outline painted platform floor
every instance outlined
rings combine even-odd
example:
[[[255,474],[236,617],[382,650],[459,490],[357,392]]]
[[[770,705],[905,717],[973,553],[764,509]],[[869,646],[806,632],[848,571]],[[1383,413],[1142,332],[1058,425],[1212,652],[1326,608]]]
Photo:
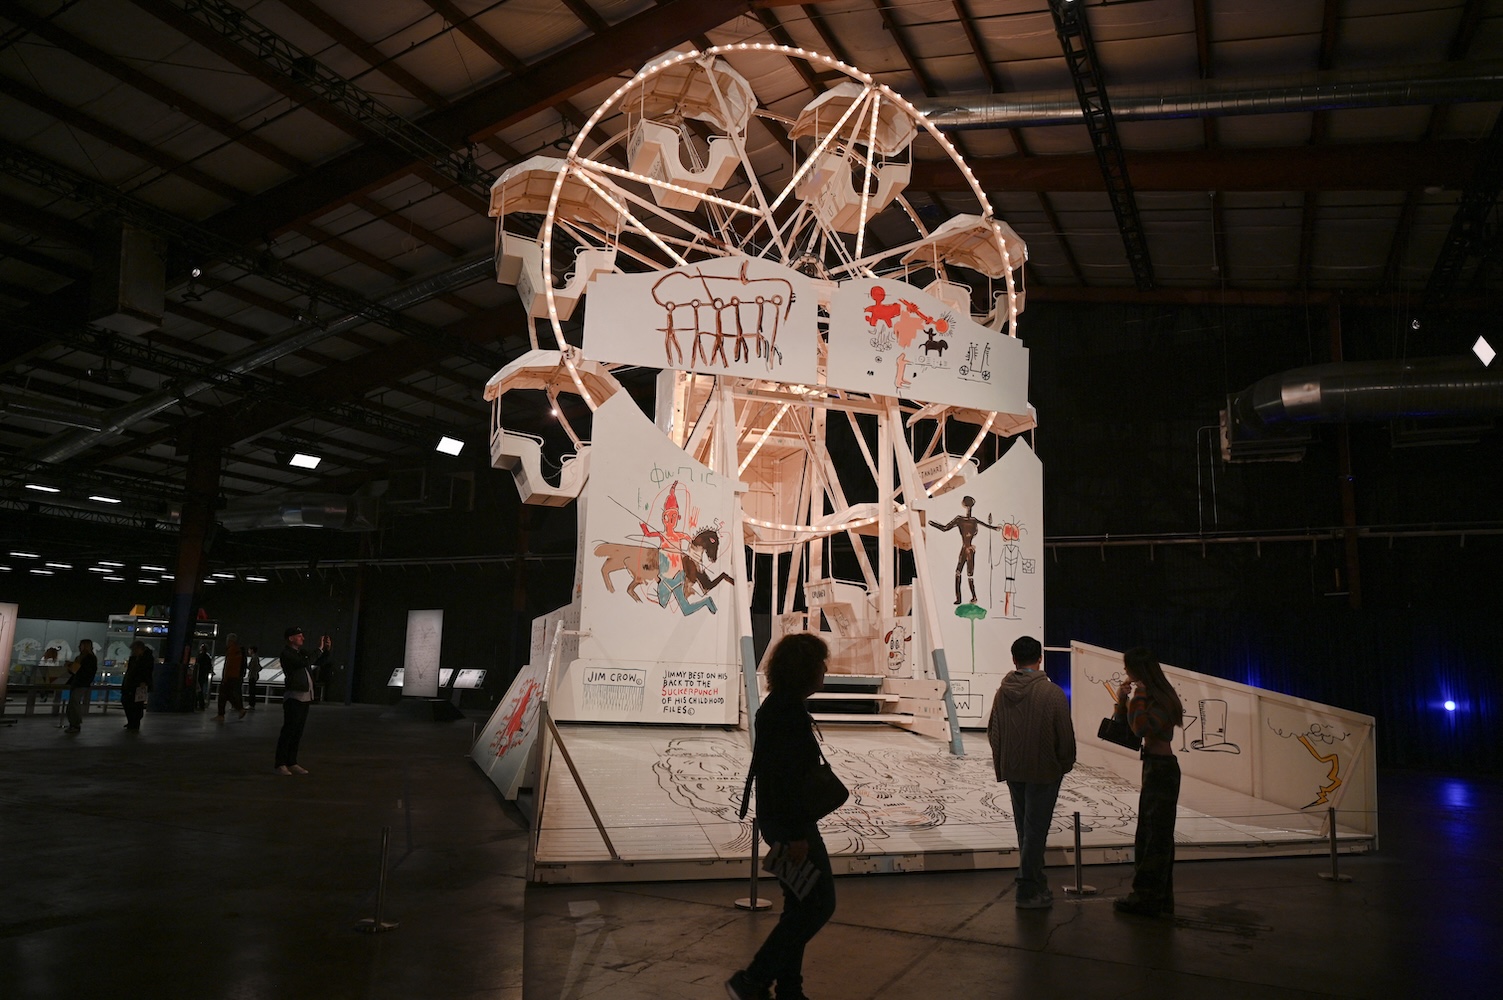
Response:
[[[743,732],[724,729],[563,724],[559,732],[606,832],[602,836],[569,769],[555,756],[550,767],[537,848],[535,877],[540,881],[711,878],[750,866],[751,825],[737,816],[749,756]],[[1015,867],[1017,843],[1007,789],[995,780],[984,732],[964,733],[965,756],[952,756],[947,744],[888,726],[821,724],[828,759],[852,791],[851,801],[821,824],[837,873],[1002,868]],[[1181,857],[1238,857],[1250,854],[1307,854],[1329,850],[1325,808],[1296,811],[1185,777],[1175,835]],[[1086,864],[1130,861],[1138,792],[1137,762],[1107,752],[1082,739],[1076,768],[1065,778],[1050,832],[1052,863],[1073,862],[1073,813],[1081,813],[1081,858]],[[1342,851],[1369,850],[1373,839],[1341,824],[1338,816],[1338,839]]]

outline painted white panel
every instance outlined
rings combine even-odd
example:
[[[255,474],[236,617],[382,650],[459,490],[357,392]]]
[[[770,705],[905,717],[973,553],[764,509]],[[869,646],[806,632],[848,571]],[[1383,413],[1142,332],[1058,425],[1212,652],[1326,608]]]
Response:
[[[1340,808],[1339,826],[1376,834],[1373,717],[1163,664],[1165,673],[1179,694],[1185,710],[1185,723],[1174,744],[1184,774],[1243,795],[1251,795],[1292,811],[1323,815],[1329,806]],[[1100,720],[1112,712],[1116,689],[1125,677],[1121,653],[1077,642],[1072,644],[1072,715],[1079,740],[1088,741],[1116,758],[1135,761],[1138,753],[1095,739]]]
[[[439,672],[443,624],[443,609],[426,609],[422,610],[409,610],[406,636],[402,692],[405,697],[436,697],[438,692]]]
[[[514,799],[523,781],[527,763],[536,742],[546,665],[542,660],[535,660],[520,671],[488,722],[483,733],[471,750],[471,757],[506,798]]]
[[[15,642],[15,628],[18,615],[18,605],[14,603],[0,603],[0,651],[11,651]],[[0,704],[4,703],[7,693],[11,662],[0,664]]]
[[[594,462],[587,492],[581,607],[579,655],[554,683],[552,709],[555,718],[575,720],[731,724],[737,722],[739,665],[736,650],[731,544],[737,543],[728,526],[733,514],[734,482],[696,462],[664,436],[624,392],[601,405],[594,418]]]
[[[592,359],[690,371],[812,384],[817,381],[817,300],[809,278],[778,263],[738,256],[701,261],[683,268],[637,274],[600,275],[590,287],[585,320],[584,351]]]
[[[941,621],[942,637],[961,726],[984,726],[996,688],[1012,668],[1010,649],[1012,642],[1025,634],[1044,641],[1042,463],[1022,439],[1017,439],[1004,457],[963,487],[929,499],[925,535],[929,572]],[[965,499],[974,501],[968,512]]]
[[[827,366],[827,384],[842,389],[1012,413],[1027,412],[1028,351],[1017,339],[982,326],[952,306],[905,283],[882,279],[843,281],[832,298]]]
[[[1355,825],[1352,814],[1364,814],[1375,808],[1375,798],[1366,774],[1373,750],[1372,724],[1367,717],[1308,703],[1290,703],[1268,699],[1260,705],[1264,730],[1261,734],[1264,761],[1261,796],[1304,811],[1335,807],[1343,814],[1345,823]]]

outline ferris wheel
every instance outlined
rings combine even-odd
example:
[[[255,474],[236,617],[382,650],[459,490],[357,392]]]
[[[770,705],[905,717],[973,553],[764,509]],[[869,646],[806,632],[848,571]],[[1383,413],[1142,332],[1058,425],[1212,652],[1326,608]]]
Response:
[[[579,311],[596,279],[612,275],[668,272],[731,260],[760,265],[788,268],[810,279],[825,323],[834,289],[853,278],[898,280],[950,311],[1014,339],[1024,300],[1021,274],[1027,247],[1008,225],[995,217],[988,197],[949,140],[902,97],[860,70],[825,55],[787,46],[747,43],[665,54],[622,85],[581,126],[564,158],[535,156],[507,170],[492,188],[490,214],[497,218],[496,262],[499,281],[514,285],[530,319],[546,322],[551,345],[531,326],[534,349],[553,351],[541,363],[557,365],[549,396],[572,391],[593,410],[602,400],[599,384],[610,377],[588,362]],[[945,160],[964,178],[972,211],[930,225],[933,216],[908,198],[914,162]],[[962,453],[969,460],[989,434],[1009,434],[1032,424],[1027,413],[1002,414],[986,407],[930,404],[911,416],[944,422],[955,416],[979,429]],[[814,99],[761,100],[749,80],[769,78],[786,61],[805,63],[804,78],[836,81]],[[690,345],[671,343],[661,366],[715,374],[749,374],[727,371],[731,356],[722,338],[708,346],[695,337]],[[959,367],[975,379],[989,379],[988,352],[978,348]],[[949,346],[930,332],[928,350]],[[509,388],[499,382],[487,390],[492,399]],[[903,395],[903,367],[891,394]],[[958,462],[940,475],[942,481],[961,468]],[[584,444],[566,421],[564,427],[577,444]],[[539,387],[535,370],[526,385]]]
[[[900,713],[902,726],[959,741],[958,713],[942,650],[954,625],[937,605],[935,583],[956,556],[928,545],[924,512],[963,482],[980,497],[1006,481],[1042,493],[1038,476],[982,472],[982,444],[1035,426],[1027,397],[1027,353],[1017,338],[1027,246],[1003,221],[953,145],[902,97],[854,67],[807,50],[768,44],[740,44],[665,54],[623,84],[583,124],[564,157],[533,157],[508,169],[491,188],[497,280],[514,286],[529,320],[532,349],[490,379],[492,465],[511,471],[525,502],[557,506],[597,496],[579,515],[595,544],[578,557],[603,579],[601,593],[581,601],[591,615],[635,614],[615,595],[610,574],[637,564],[659,571],[658,606],[687,616],[712,605],[708,586],[692,600],[648,541],[677,531],[635,480],[643,475],[713,474],[733,486],[703,551],[711,564],[727,551],[729,565],[705,579],[732,581],[747,654],[752,578],[768,574],[775,632],[834,630],[833,672],[917,684],[906,696],[944,708]],[[545,439],[503,426],[501,398],[514,390],[541,390],[577,451],[555,463],[541,455]],[[625,426],[640,417],[616,400],[622,366],[659,369],[656,428],[668,441]],[[909,192],[916,165],[946,164],[964,180],[955,215],[935,198]],[[790,61],[804,64],[799,77],[828,84],[816,97],[770,98]],[[596,416],[587,432],[575,427],[562,396],[576,396]],[[917,628],[929,657],[909,659],[903,639]],[[574,711],[603,711],[580,688]],[[611,563],[616,548],[638,554],[637,562]],[[592,433],[603,445],[591,475]],[[641,603],[630,585],[624,601]]]

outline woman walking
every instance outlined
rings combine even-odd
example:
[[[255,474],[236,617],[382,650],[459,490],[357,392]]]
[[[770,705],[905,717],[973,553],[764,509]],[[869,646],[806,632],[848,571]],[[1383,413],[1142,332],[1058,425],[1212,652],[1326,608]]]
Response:
[[[809,861],[819,873],[802,899],[784,885],[784,907],[779,920],[747,968],[734,974],[726,985],[731,1000],[768,1000],[770,987],[776,982],[778,1000],[806,1000],[802,988],[802,962],[806,945],[833,914],[836,903],[830,859],[817,827],[818,817],[807,808],[802,793],[806,776],[821,765],[821,751],[804,701],[823,686],[829,647],[817,636],[805,632],[785,636],[770,654],[766,671],[769,693],[756,714],[752,772],[755,778],[757,817],[762,836],[772,848],[783,844],[793,865]]]
[[[1183,706],[1155,656],[1147,648],[1139,647],[1125,653],[1126,681],[1119,687],[1115,715],[1126,720],[1134,733],[1143,738],[1141,786],[1135,842],[1133,892],[1114,902],[1117,912],[1146,916],[1171,915],[1174,910],[1172,869],[1174,854],[1174,829],[1181,774],[1172,746],[1173,728],[1183,725]]]

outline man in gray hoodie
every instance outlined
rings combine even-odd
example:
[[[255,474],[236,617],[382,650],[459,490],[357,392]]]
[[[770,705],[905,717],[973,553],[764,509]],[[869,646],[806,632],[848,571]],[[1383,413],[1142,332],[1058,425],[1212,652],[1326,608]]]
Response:
[[[1076,758],[1076,745],[1068,702],[1064,692],[1047,677],[1042,668],[1042,647],[1038,640],[1027,636],[1015,640],[1011,648],[1015,670],[1005,676],[994,698],[987,729],[997,780],[1008,784],[1020,850],[1015,906],[1021,909],[1049,908],[1054,899],[1044,876],[1045,845],[1063,775],[1073,768]]]

